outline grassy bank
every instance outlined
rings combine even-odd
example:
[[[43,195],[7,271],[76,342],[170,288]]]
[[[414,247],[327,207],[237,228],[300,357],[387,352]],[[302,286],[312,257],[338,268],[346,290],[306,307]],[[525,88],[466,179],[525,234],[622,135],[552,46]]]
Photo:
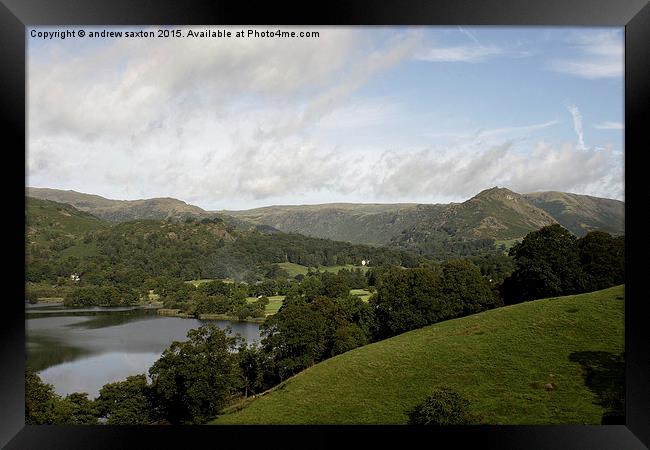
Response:
[[[602,383],[593,382],[604,374],[616,374],[621,368],[624,345],[624,287],[620,286],[592,293],[540,300],[501,308],[436,324],[353,350],[313,366],[253,401],[241,410],[220,416],[214,424],[399,424],[407,422],[406,411],[419,403],[438,385],[446,385],[458,391],[471,402],[470,411],[487,424],[599,424],[605,410],[602,404],[607,392]]]

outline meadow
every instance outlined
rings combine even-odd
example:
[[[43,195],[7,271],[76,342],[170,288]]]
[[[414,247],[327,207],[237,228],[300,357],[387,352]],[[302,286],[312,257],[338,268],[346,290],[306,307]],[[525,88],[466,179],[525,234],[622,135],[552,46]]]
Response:
[[[481,424],[600,424],[608,401],[620,394],[611,390],[611,386],[623,386],[624,316],[624,286],[618,286],[597,292],[525,302],[435,324],[352,350],[314,365],[256,398],[252,398],[211,422],[215,424],[405,424],[407,411],[420,402],[437,386],[450,386],[470,401],[470,411]]]

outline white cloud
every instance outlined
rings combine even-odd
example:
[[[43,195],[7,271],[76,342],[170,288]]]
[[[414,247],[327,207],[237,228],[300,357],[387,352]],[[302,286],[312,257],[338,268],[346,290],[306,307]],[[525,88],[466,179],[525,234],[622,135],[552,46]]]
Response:
[[[623,194],[622,172],[623,162],[619,154],[610,149],[597,150],[593,149],[579,150],[573,145],[552,145],[544,143],[537,144],[531,152],[524,153],[515,151],[509,142],[480,151],[473,148],[451,148],[443,152],[424,150],[405,153],[396,151],[386,152],[373,167],[373,173],[384,174],[373,182],[373,193],[377,196],[398,200],[405,198],[416,198],[420,200],[433,197],[463,200],[474,195],[481,190],[495,185],[508,187],[520,193],[544,190],[559,190],[620,199]]]
[[[480,136],[495,136],[500,135],[523,134],[528,134],[528,133],[548,128],[559,123],[560,122],[556,120],[552,120],[543,123],[524,126],[506,127],[486,130],[480,132]]]
[[[570,58],[554,59],[549,62],[548,66],[551,70],[588,79],[611,78],[622,78],[624,71],[624,42],[620,31],[603,31],[597,32],[573,33],[570,42],[578,55]]]
[[[502,49],[494,45],[489,45],[485,46],[477,44],[466,45],[428,48],[421,51],[416,54],[415,58],[419,60],[430,62],[480,62],[490,57],[502,54]]]
[[[65,64],[42,65],[37,58],[30,58],[28,71],[29,101],[39,107],[29,108],[30,132],[53,134],[68,132],[92,140],[104,135],[127,133],[135,135],[146,133],[169,117],[175,117],[201,110],[222,112],[237,93],[260,96],[281,102],[283,97],[300,95],[303,91],[328,84],[353,57],[355,30],[320,29],[321,36],[316,44],[308,39],[278,40],[274,39],[130,40],[112,40],[93,55],[71,53]]]
[[[578,148],[583,150],[586,149],[584,141],[583,123],[582,120],[583,120],[582,115],[578,107],[574,105],[570,105],[566,107],[570,113],[573,119],[574,128],[578,141]]]
[[[598,129],[613,130],[623,130],[624,128],[624,124],[620,122],[610,121],[607,121],[594,125],[594,128]]]
[[[112,40],[83,51],[64,42],[57,57],[39,58],[37,53],[29,53],[28,80],[28,184],[74,190],[116,198],[176,197],[209,209],[234,209],[279,203],[344,201],[405,202],[459,201],[495,184],[521,191],[547,189],[570,190],[597,195],[622,193],[622,185],[616,177],[619,157],[612,149],[585,149],[578,108],[572,113],[580,147],[529,143],[536,132],[556,126],[557,120],[479,130],[470,117],[460,119],[437,104],[424,111],[411,110],[399,93],[356,95],[377,78],[418,54],[424,40],[419,32],[385,33],[381,39],[367,40],[360,31],[347,28],[322,28],[318,42],[306,40]],[[476,36],[464,29],[469,45],[434,47],[424,53],[428,60],[475,61],[504,53],[499,47],[482,45]],[[373,140],[355,139],[364,133],[379,136]],[[425,136],[422,130],[440,129]],[[406,130],[411,120],[420,122]],[[451,140],[438,140],[443,134]]]

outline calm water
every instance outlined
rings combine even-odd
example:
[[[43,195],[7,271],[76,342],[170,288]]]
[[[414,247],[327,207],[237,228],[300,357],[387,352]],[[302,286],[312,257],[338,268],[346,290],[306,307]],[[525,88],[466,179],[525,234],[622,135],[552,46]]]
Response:
[[[159,316],[155,310],[131,308],[65,308],[59,305],[28,305],[26,309],[26,323],[27,363],[37,371],[44,382],[52,384],[58,394],[65,395],[74,392],[86,392],[94,399],[104,384],[124,379],[128,376],[146,372],[172,342],[186,340],[187,331],[207,323],[213,323],[221,328],[231,326],[233,333],[238,333],[249,343],[260,340],[259,324],[240,322],[216,321],[205,321]]]

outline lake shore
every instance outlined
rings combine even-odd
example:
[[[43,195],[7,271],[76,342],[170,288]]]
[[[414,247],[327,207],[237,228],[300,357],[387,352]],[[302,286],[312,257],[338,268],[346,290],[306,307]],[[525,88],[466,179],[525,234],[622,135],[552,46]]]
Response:
[[[245,319],[241,319],[235,316],[224,314],[199,314],[197,318],[194,315],[183,313],[178,309],[172,309],[160,308],[158,310],[158,314],[164,316],[190,319],[209,320],[215,320],[236,322],[261,323],[265,321],[266,317],[249,317]]]

